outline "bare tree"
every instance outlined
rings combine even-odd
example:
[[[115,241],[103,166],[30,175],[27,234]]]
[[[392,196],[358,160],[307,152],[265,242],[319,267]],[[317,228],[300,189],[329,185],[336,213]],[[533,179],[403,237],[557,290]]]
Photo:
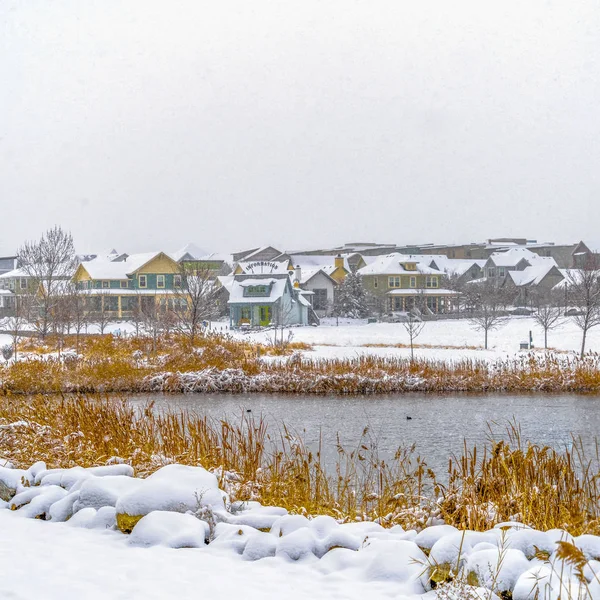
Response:
[[[536,310],[533,314],[533,319],[544,331],[544,348],[548,349],[548,332],[555,329],[561,325],[563,316],[563,311],[560,305],[560,300],[559,295],[551,290],[532,289],[530,293],[530,299],[532,304]]]
[[[209,269],[201,268],[195,263],[181,264],[180,273],[175,275],[173,302],[173,315],[175,319],[175,328],[186,336],[192,346],[203,329],[204,323],[216,317],[219,311],[219,300],[221,292],[215,280],[214,272]]]
[[[475,311],[469,320],[471,324],[476,330],[484,332],[484,347],[488,350],[488,340],[489,332],[501,328],[506,322],[506,317],[501,310],[504,300],[498,292],[497,287],[491,282],[487,281],[484,283],[479,283],[471,284],[471,293],[477,294],[474,300],[476,303]]]
[[[61,284],[72,277],[76,266],[75,250],[71,234],[63,230],[58,225],[43,234],[39,241],[27,242],[18,250],[18,258],[20,266],[30,279],[30,291],[36,298],[39,310],[34,322],[40,336],[43,340],[49,332],[56,303],[62,292]]]
[[[566,283],[569,289],[569,301],[578,311],[573,317],[576,324],[582,331],[582,340],[580,357],[584,358],[587,335],[590,330],[600,324],[600,261],[597,254],[588,255],[584,269],[568,271]]]
[[[403,326],[409,335],[411,355],[411,363],[414,362],[414,340],[418,337],[425,327],[425,323],[418,312],[413,309],[407,313],[407,321],[403,322]]]
[[[14,313],[12,316],[6,317],[0,320],[0,328],[6,331],[12,338],[12,356],[16,362],[18,356],[18,343],[22,336],[26,328],[28,321],[28,313],[27,308],[24,302],[15,303]]]

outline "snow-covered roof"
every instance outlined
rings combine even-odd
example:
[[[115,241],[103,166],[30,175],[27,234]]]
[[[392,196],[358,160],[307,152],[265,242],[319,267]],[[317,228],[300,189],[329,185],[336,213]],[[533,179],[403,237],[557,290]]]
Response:
[[[243,281],[239,281],[239,285],[242,287],[263,286],[267,286],[273,284],[278,280],[271,278],[257,278],[255,279],[251,278],[249,279],[244,279]]]
[[[253,304],[260,303],[265,304],[269,304],[274,302],[283,296],[285,292],[286,285],[290,285],[288,277],[276,279],[253,279],[241,281],[234,280],[229,291],[230,295],[228,303],[233,304],[242,304],[246,303]],[[244,290],[247,285],[269,285],[272,283],[267,296],[244,296]]]
[[[515,285],[519,287],[533,285],[538,285],[555,266],[554,264],[542,263],[525,268],[523,271],[509,271],[509,276]]]
[[[516,267],[522,260],[526,260],[530,265],[546,263],[556,267],[556,261],[551,257],[543,257],[523,247],[518,247],[516,248],[512,248],[504,252],[495,252],[491,254],[488,260],[492,262],[497,267]]]
[[[179,249],[174,252],[170,253],[170,255],[174,260],[178,261],[185,257],[189,255],[188,257],[194,259],[198,259],[205,254],[205,251],[201,249],[196,245],[192,243],[187,243],[184,247]]]
[[[97,259],[81,263],[92,279],[97,280],[123,280],[135,272],[160,254],[160,252],[151,252],[149,253],[132,254],[122,261],[111,261],[104,259]]]
[[[448,274],[460,276],[464,274],[475,265],[482,269],[486,261],[485,260],[465,259],[452,259],[444,255],[442,256],[434,256],[429,264],[435,264],[436,267]]]
[[[295,254],[290,254],[290,261],[294,267],[299,266],[303,269],[309,269],[314,268],[327,269],[329,274],[335,270],[335,260],[338,255],[317,255]],[[350,271],[350,267],[348,261],[348,255],[342,256],[344,268],[348,271]]]
[[[329,268],[322,268],[316,267],[314,268],[301,268],[300,280],[300,284],[304,284],[309,282],[312,278],[321,273],[326,277],[330,279],[335,283],[337,282],[331,278],[331,274],[334,269],[332,269],[328,273]],[[292,277],[294,280],[295,278],[293,275]]]
[[[388,275],[411,274],[444,275],[442,271],[432,268],[427,263],[431,261],[420,262],[423,255],[414,256],[397,253],[393,253],[380,257],[357,271],[361,275]],[[408,270],[404,268],[403,263],[416,263],[416,270]],[[426,258],[431,259],[431,255]]]

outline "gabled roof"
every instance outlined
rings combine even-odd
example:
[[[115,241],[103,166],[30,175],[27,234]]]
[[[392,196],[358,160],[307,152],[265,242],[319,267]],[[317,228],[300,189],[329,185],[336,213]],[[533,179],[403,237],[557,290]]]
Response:
[[[173,259],[178,262],[183,259],[191,260],[194,259],[198,259],[205,254],[205,251],[200,249],[198,246],[192,243],[188,243],[182,248],[170,254]]]
[[[530,264],[528,265],[541,264],[549,264],[556,266],[555,260],[551,257],[542,257],[526,248],[518,247],[502,252],[495,252],[490,255],[486,264],[491,263],[497,267],[515,267],[524,260]]]
[[[84,268],[92,280],[121,280],[128,279],[128,276],[132,275],[140,269],[156,258],[162,255],[172,260],[174,259],[162,252],[153,252],[149,253],[132,254],[122,261],[112,261],[97,259],[87,262],[81,263],[79,268]]]
[[[555,275],[562,275],[560,271],[555,265],[549,264],[547,262],[528,267],[521,271],[509,271],[508,275],[516,286],[518,287],[539,285],[548,274],[556,270]]]
[[[384,256],[378,257],[377,260],[371,262],[364,267],[358,270],[359,275],[392,275],[411,274],[444,275],[442,271],[430,267],[427,263],[419,262],[423,255],[419,255],[417,260],[415,256],[397,253],[393,253]],[[416,270],[408,270],[403,267],[403,263],[416,263]],[[431,255],[426,258],[431,259]]]
[[[315,267],[307,269],[301,268],[300,284],[305,284],[309,282],[313,278],[320,273],[336,285],[338,284],[324,268]],[[331,272],[333,272],[334,268]]]
[[[463,275],[475,265],[480,268],[482,268],[486,262],[485,260],[465,259],[452,259],[445,256],[435,256],[429,264],[431,267],[439,269],[449,275],[455,275],[459,276]]]
[[[280,275],[276,277],[260,276],[253,276],[249,277],[241,276],[235,276],[230,288],[229,289],[230,294],[228,304],[272,304],[284,295],[287,288],[291,296],[293,291],[289,276],[282,276]],[[244,289],[249,286],[255,286],[262,285],[270,286],[267,296],[244,296]]]

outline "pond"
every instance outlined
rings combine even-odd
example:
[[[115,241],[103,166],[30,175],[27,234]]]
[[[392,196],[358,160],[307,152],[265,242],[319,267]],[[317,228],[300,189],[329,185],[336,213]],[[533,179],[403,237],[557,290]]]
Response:
[[[513,420],[520,425],[523,440],[562,449],[571,445],[572,435],[581,437],[590,459],[595,453],[595,439],[600,431],[600,396],[535,394],[527,395],[480,395],[466,394],[432,395],[412,394],[373,396],[255,395],[154,395],[134,396],[131,401],[140,405],[150,400],[155,401],[155,410],[185,409],[217,418],[239,419],[250,410],[255,417],[264,416],[273,434],[282,423],[299,432],[312,448],[316,448],[322,438],[324,461],[330,465],[335,461],[337,435],[347,449],[356,447],[366,426],[369,434],[376,442],[382,458],[391,458],[399,446],[416,445],[416,450],[438,474],[446,471],[449,456],[462,452],[464,439],[470,445],[482,446],[489,439],[490,427],[497,439],[506,437],[506,425]]]

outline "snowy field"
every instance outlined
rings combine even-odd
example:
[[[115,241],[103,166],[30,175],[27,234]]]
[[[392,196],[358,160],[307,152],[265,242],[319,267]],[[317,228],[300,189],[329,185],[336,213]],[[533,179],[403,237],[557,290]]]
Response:
[[[489,333],[488,350],[484,349],[483,333],[474,329],[469,320],[444,320],[427,322],[422,332],[416,340],[415,356],[430,359],[452,360],[471,358],[490,361],[520,355],[519,346],[521,341],[527,341],[531,330],[536,351],[543,351],[544,343],[543,330],[529,317],[511,317],[502,327]],[[324,319],[320,327],[297,327],[284,331],[284,338],[290,330],[293,334],[293,341],[305,342],[314,346],[314,350],[306,353],[311,358],[350,358],[366,354],[381,356],[408,357],[411,351],[407,348],[394,348],[396,344],[409,344],[408,333],[401,323],[379,323],[367,324],[366,320],[341,319],[338,327],[334,319]],[[571,318],[565,320],[559,328],[548,332],[548,348],[566,354],[578,354],[581,342],[581,332]],[[229,329],[228,322],[220,321],[211,323],[211,330],[232,335],[237,338],[268,344],[274,337],[273,330],[246,333]],[[586,347],[587,352],[600,352],[600,327],[589,331]],[[133,331],[133,326],[127,322],[110,324],[105,331],[127,335]],[[0,346],[11,343],[11,337],[0,333]],[[89,333],[95,332],[90,326]]]
[[[415,351],[416,356],[425,358],[451,360],[469,357],[479,359],[493,360],[520,355],[519,343],[527,340],[531,330],[535,347],[543,352],[544,342],[543,330],[529,317],[511,317],[502,328],[489,333],[488,350],[484,350],[484,334],[474,329],[468,320],[444,320],[427,322],[422,332],[414,342],[418,347]],[[304,342],[314,345],[314,351],[306,355],[327,358],[353,357],[363,354],[371,354],[383,356],[410,356],[409,348],[392,348],[396,344],[410,344],[408,335],[402,323],[378,323],[368,324],[364,321],[343,321],[337,327],[334,320],[324,320],[321,326],[293,328],[293,341]],[[549,332],[548,347],[561,352],[578,353],[581,342],[581,332],[569,318],[559,328]],[[263,342],[273,338],[273,331],[255,333],[233,333],[237,337]],[[592,329],[588,336],[587,351],[600,351],[600,328]],[[368,347],[371,343],[383,347]]]
[[[600,599],[600,537],[585,535],[573,538],[560,529],[542,533],[516,523],[502,524],[486,532],[461,532],[451,526],[436,524],[418,532],[397,526],[387,530],[372,522],[339,523],[330,517],[308,518],[254,502],[231,504],[225,491],[219,489],[217,477],[200,467],[166,465],[144,480],[133,477],[133,469],[124,463],[104,467],[47,470],[42,462],[24,470],[0,466],[0,524],[0,598],[16,600],[122,599],[129,600],[216,598],[342,600],[392,598],[396,600],[497,599],[490,591],[512,595],[513,600],[529,600],[535,597],[559,598]],[[454,565],[460,565],[460,575],[474,586],[456,596],[438,595],[430,580]],[[573,543],[585,554],[584,581],[579,580],[574,569],[562,562],[557,554],[559,540]],[[226,487],[235,485],[235,479],[225,474]],[[129,521],[132,517],[129,535],[120,532]]]

